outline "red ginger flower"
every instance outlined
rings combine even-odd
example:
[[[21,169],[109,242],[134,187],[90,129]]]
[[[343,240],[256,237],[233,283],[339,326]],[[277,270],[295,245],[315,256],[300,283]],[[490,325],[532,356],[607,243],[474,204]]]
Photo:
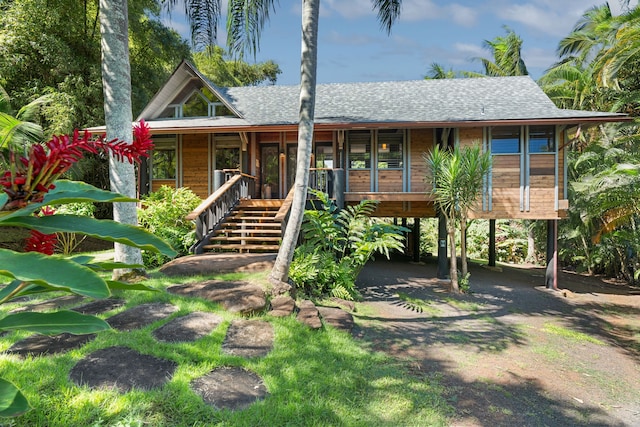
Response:
[[[10,170],[4,172],[0,177],[0,188],[9,195],[9,201],[5,206],[0,208],[5,210],[18,209],[25,206],[30,202],[40,202],[48,191],[56,187],[53,182],[57,179],[83,157],[86,152],[92,153],[105,152],[111,153],[118,161],[139,162],[141,157],[148,157],[153,145],[150,136],[149,126],[143,120],[138,124],[134,126],[134,139],[131,144],[115,139],[107,142],[102,138],[93,138],[89,132],[83,132],[83,137],[76,129],[71,138],[67,135],[55,136],[44,145],[36,144],[30,147],[27,157],[21,157],[16,161],[14,151],[9,153]]]
[[[31,230],[30,234],[25,243],[25,252],[37,252],[48,255],[53,255],[54,253],[57,242],[57,236],[55,233],[51,234],[45,234],[36,230]],[[41,209],[41,215],[47,216],[55,214],[55,209],[47,206]]]

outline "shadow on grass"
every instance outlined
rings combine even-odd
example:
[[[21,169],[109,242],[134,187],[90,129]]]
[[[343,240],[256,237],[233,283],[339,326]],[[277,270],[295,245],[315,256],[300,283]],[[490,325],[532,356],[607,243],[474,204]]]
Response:
[[[414,370],[417,375],[440,377],[450,395],[449,400],[456,409],[459,423],[485,426],[502,425],[549,425],[560,426],[593,425],[621,426],[629,425],[603,406],[583,403],[580,399],[559,395],[545,388],[543,383],[534,378],[524,378],[507,369],[494,380],[484,380],[474,373],[474,361],[494,353],[506,353],[511,348],[530,346],[527,319],[558,322],[573,330],[581,332],[622,350],[637,361],[637,348],[628,346],[635,329],[612,329],[606,320],[597,316],[599,310],[633,316],[640,314],[639,309],[626,306],[605,306],[560,298],[542,287],[545,273],[535,270],[524,273],[507,267],[500,273],[475,266],[471,267],[472,295],[452,295],[447,292],[447,283],[435,279],[435,266],[392,262],[378,262],[367,265],[359,279],[359,285],[367,303],[362,313],[356,313],[358,328],[357,334],[371,349],[414,360]],[[449,359],[438,359],[442,353],[429,351],[431,346],[445,347],[466,357],[465,367]],[[634,295],[623,288],[619,295]]]

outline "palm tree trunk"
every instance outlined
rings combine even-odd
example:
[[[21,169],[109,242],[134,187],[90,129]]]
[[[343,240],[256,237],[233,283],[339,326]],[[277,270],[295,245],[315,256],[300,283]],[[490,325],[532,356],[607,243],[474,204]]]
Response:
[[[102,68],[106,133],[107,140],[116,139],[131,142],[133,138],[132,131],[131,86],[128,41],[128,19],[127,0],[100,0],[100,23],[102,55]],[[119,162],[111,156],[109,160],[111,190],[133,198],[136,198],[136,182],[134,165],[127,162]],[[119,222],[136,225],[137,221],[136,203],[114,203],[114,219]],[[141,250],[126,245],[115,243],[115,260],[129,264],[142,264]],[[114,278],[120,277],[127,270],[114,270]]]
[[[269,280],[279,282],[287,282],[289,269],[293,257],[303,218],[306,203],[313,135],[316,85],[318,20],[320,0],[303,0],[302,21],[301,72],[297,162],[293,198],[290,215],[279,251]]]

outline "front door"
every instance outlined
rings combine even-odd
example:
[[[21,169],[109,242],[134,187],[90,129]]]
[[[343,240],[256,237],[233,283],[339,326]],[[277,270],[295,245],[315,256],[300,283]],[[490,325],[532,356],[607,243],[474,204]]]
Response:
[[[273,198],[280,198],[279,190],[280,186],[280,176],[279,153],[279,149],[278,144],[266,144],[261,146],[261,173],[262,193],[262,197],[266,199]]]

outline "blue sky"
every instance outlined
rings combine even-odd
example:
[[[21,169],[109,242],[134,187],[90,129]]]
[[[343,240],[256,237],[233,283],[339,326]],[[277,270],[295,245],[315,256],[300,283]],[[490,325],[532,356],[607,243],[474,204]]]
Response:
[[[511,27],[523,40],[523,56],[532,77],[537,79],[557,59],[555,52],[558,42],[569,33],[582,14],[593,6],[600,5],[605,1],[579,0],[531,0],[527,1],[491,0],[403,0],[402,15],[389,36],[380,28],[369,0],[321,0],[321,13],[319,27],[318,83],[408,80],[422,79],[434,61],[448,69],[480,71],[480,63],[470,60],[477,56],[490,57],[490,53],[481,47],[483,42],[506,34],[503,26]],[[300,29],[301,23],[300,0],[281,0],[264,31],[256,61],[273,60],[278,63],[282,71],[277,84],[298,84],[300,69]],[[175,11],[164,21],[186,36],[189,32],[180,9]],[[620,10],[619,0],[609,0],[614,13]],[[225,46],[224,28],[219,34],[219,44]]]

